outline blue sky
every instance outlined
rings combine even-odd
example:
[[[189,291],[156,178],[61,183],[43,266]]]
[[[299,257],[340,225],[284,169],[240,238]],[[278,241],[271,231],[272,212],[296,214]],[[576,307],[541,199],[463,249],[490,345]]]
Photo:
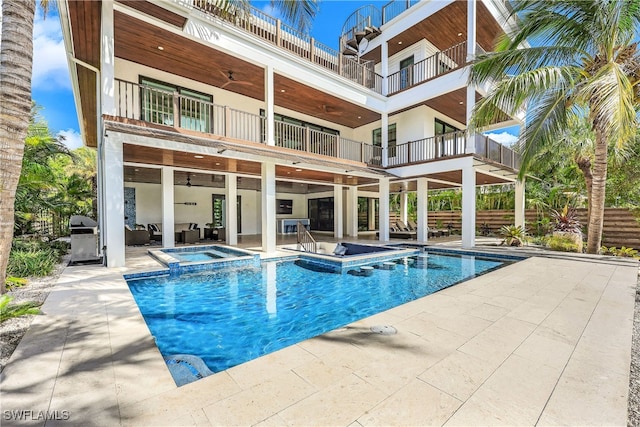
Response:
[[[34,28],[34,57],[32,91],[32,96],[36,103],[42,107],[41,114],[48,123],[52,132],[63,135],[69,148],[75,148],[82,146],[66,57],[57,10],[50,11],[45,19],[38,8]],[[389,1],[365,0],[367,1],[324,0],[320,2],[319,12],[312,25],[311,36],[324,44],[337,49],[339,36],[345,21],[358,7],[373,4],[380,9]],[[252,3],[274,17],[276,12],[270,7],[270,1],[252,1]],[[493,133],[492,138],[499,142],[510,143],[515,138],[509,133]]]

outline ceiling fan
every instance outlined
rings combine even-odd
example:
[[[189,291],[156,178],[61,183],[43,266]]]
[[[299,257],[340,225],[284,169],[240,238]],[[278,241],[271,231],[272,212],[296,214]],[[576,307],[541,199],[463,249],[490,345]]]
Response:
[[[251,86],[253,83],[246,81],[240,81],[235,78],[232,70],[230,70],[225,73],[222,71],[219,72],[227,79],[227,82],[222,85],[221,88],[223,89],[228,85],[232,84],[247,85]]]

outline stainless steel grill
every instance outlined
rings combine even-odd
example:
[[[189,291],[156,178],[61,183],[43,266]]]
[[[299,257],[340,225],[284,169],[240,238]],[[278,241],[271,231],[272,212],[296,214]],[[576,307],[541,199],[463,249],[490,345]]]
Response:
[[[72,263],[77,262],[96,261],[100,260],[98,248],[98,226],[95,220],[85,216],[76,215],[71,217],[70,221],[71,259]]]

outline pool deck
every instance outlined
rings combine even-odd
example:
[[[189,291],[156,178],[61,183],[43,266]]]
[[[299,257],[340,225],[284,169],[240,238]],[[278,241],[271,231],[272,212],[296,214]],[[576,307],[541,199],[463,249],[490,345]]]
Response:
[[[127,269],[108,269],[96,266],[67,266],[42,308],[44,315],[36,317],[2,374],[1,393],[3,425],[154,426],[259,425],[263,426],[484,425],[626,425],[634,302],[639,263],[602,257],[574,256],[546,256],[542,251],[536,256],[265,356],[177,389],[121,274],[155,268],[147,255],[129,256]],[[370,326],[391,325],[399,331],[395,336],[370,333]],[[13,410],[34,411],[22,422],[7,418]],[[58,416],[59,420],[37,420],[40,410]]]

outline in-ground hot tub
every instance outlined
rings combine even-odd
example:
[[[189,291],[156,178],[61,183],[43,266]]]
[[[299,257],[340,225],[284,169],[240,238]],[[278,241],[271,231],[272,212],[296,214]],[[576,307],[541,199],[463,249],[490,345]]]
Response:
[[[259,254],[238,248],[221,245],[208,245],[206,246],[198,246],[149,250],[148,253],[157,260],[168,267],[171,273],[196,271],[201,270],[222,268],[232,266],[238,266],[259,265],[260,261]]]

